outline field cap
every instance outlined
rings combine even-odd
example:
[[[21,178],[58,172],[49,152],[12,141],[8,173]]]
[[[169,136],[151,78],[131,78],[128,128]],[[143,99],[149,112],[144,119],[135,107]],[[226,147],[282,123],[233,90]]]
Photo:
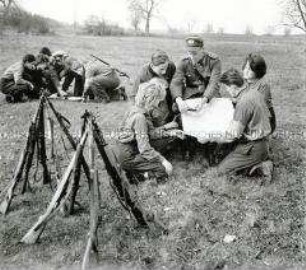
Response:
[[[154,66],[158,66],[167,62],[168,60],[169,62],[169,58],[166,52],[158,49],[159,50],[157,50],[153,53],[151,57],[151,61]]]
[[[204,43],[203,39],[201,37],[195,36],[190,36],[192,37],[188,37],[184,40],[186,41],[186,45],[188,48],[203,47]]]
[[[60,50],[55,52],[54,52],[52,56],[55,57],[65,57],[69,55],[64,51]]]

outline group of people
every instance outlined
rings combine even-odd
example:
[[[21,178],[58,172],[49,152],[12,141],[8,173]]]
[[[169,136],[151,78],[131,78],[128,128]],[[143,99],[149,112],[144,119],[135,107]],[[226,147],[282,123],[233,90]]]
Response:
[[[98,102],[109,102],[113,97],[126,99],[125,89],[120,86],[120,77],[114,69],[96,60],[88,62],[85,66],[82,62],[63,51],[59,51],[52,53],[48,47],[43,47],[36,56],[32,54],[26,54],[21,61],[19,61],[6,69],[0,80],[0,90],[5,96],[7,102],[20,102],[38,98],[43,90],[50,95],[54,94],[59,97],[65,97],[68,95],[67,91],[74,80],[73,96],[96,100]]]
[[[231,145],[229,154],[214,168],[209,171],[215,175],[230,174],[242,171],[252,174],[256,171],[263,175],[265,180],[271,180],[273,168],[273,164],[269,156],[269,136],[275,130],[276,120],[272,102],[270,87],[263,79],[267,70],[267,66],[263,57],[257,53],[250,53],[244,60],[241,71],[231,68],[222,74],[221,67],[221,62],[218,56],[205,50],[203,38],[197,36],[186,38],[186,45],[187,55],[176,65],[172,62],[166,52],[159,50],[153,53],[150,63],[143,67],[135,81],[134,94],[135,101],[134,105],[124,118],[116,143],[113,149],[118,163],[132,182],[138,182],[151,177],[155,177],[157,181],[164,181],[173,171],[172,165],[165,157],[165,152],[171,150],[171,146],[184,145],[188,148],[194,145],[194,138],[185,135],[182,129],[181,114],[189,110],[187,100],[196,98],[200,100],[195,110],[199,110],[214,98],[220,97],[220,85],[224,85],[231,97],[234,108],[234,117],[224,136],[216,135],[215,141],[221,144]]]
[[[226,136],[219,136],[214,139],[220,144],[231,144],[230,153],[212,170],[217,174],[230,174],[245,170],[251,173],[258,170],[268,181],[272,176],[273,164],[269,157],[269,135],[274,132],[276,125],[276,120],[272,102],[270,87],[264,80],[267,69],[266,63],[263,57],[257,53],[251,53],[245,57],[241,71],[231,68],[222,74],[220,58],[215,54],[205,50],[203,38],[197,36],[193,36],[186,39],[186,49],[187,55],[175,65],[170,59],[167,53],[161,50],[157,50],[152,54],[150,62],[141,69],[135,81],[133,91],[130,99],[134,101],[134,106],[126,113],[116,141],[116,145],[112,149],[119,165],[126,173],[131,182],[136,182],[153,177],[160,181],[164,181],[173,171],[172,164],[165,158],[165,153],[180,144],[187,150],[196,148],[197,143],[194,137],[184,135],[181,118],[181,114],[190,110],[187,100],[196,98],[200,101],[193,110],[199,110],[213,99],[220,97],[220,85],[224,85],[230,95],[235,109],[233,119],[226,132]],[[106,66],[98,61],[93,61],[85,65],[61,50],[52,54],[49,48],[45,47],[40,50],[37,56],[30,54],[25,55],[21,61],[13,65],[6,70],[0,80],[0,89],[6,96],[7,102],[16,102],[39,97],[41,89],[46,89],[51,94],[65,96],[69,87],[74,79],[74,95],[106,102],[110,101],[113,94],[126,99],[126,94],[120,86],[120,79],[115,69]]]

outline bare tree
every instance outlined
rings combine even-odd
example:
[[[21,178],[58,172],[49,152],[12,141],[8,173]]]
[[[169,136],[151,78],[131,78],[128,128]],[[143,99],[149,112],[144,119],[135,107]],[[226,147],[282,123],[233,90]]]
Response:
[[[275,33],[276,29],[274,25],[268,25],[265,29],[265,33],[267,36],[271,36]]]
[[[19,8],[18,5],[18,0],[0,0],[0,6],[2,10],[4,15],[7,15],[9,13],[10,9],[14,7],[15,8]]]
[[[245,31],[245,35],[248,36],[252,36],[253,34],[253,28],[249,25],[247,25]]]
[[[219,27],[217,31],[217,32],[219,35],[223,35],[224,33],[224,28],[223,27]]]
[[[280,0],[281,3],[283,7],[285,19],[285,25],[300,29],[306,33],[306,0]]]
[[[214,32],[213,24],[209,23],[208,23],[205,28],[205,31],[204,32],[208,34],[210,34]]]
[[[197,23],[195,19],[191,18],[190,17],[187,21],[186,19],[186,23],[187,31],[188,33],[192,33],[194,29],[195,28]]]
[[[140,24],[142,20],[142,16],[140,12],[138,11],[140,10],[130,10],[130,16],[131,24],[133,27],[135,32],[138,33],[140,29]]]
[[[18,9],[18,0],[0,0],[0,29],[2,34],[2,31],[5,26],[6,21],[7,17],[9,14],[12,8],[14,8]]]
[[[150,24],[153,17],[156,13],[161,3],[165,1],[162,0],[127,0],[129,4],[129,9],[139,13],[141,16],[145,21],[145,32],[148,36],[150,33]]]
[[[286,37],[290,36],[291,34],[291,28],[289,27],[285,27],[283,31],[283,35]]]

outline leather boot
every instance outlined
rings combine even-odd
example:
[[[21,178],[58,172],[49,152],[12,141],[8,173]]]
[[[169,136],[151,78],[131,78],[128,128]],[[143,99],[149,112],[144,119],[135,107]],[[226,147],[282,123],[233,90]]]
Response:
[[[266,160],[252,167],[249,173],[250,177],[251,176],[256,172],[260,173],[264,178],[264,181],[267,182],[271,182],[273,173],[273,162],[270,160]]]

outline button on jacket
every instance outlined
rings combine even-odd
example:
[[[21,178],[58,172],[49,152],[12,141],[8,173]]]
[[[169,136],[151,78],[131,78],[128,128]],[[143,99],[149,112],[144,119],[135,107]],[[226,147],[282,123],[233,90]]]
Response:
[[[207,97],[209,100],[214,97],[219,95],[219,88],[220,90],[219,80],[221,76],[221,62],[217,55],[212,53],[203,51],[202,56],[199,61],[194,64],[190,57],[186,57],[181,60],[177,66],[176,72],[172,80],[170,88],[172,96],[174,100],[178,97],[182,97],[182,99],[187,99],[195,97]]]

